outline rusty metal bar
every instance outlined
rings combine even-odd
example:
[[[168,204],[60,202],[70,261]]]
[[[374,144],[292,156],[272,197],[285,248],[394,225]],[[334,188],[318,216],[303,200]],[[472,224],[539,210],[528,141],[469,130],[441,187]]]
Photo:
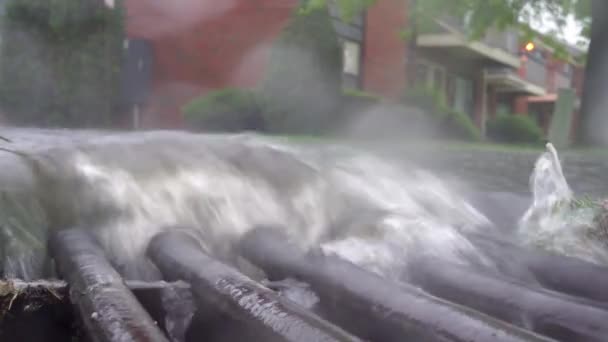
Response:
[[[107,260],[103,251],[92,236],[85,231],[77,230],[65,230],[52,235],[50,242],[50,249],[57,265],[58,271],[70,285],[69,298],[76,307],[80,317],[89,336],[95,342],[131,341],[136,342],[166,342],[167,339],[125,284],[122,278]]]
[[[608,268],[590,263],[574,258],[519,246],[512,242],[478,234],[469,236],[471,241],[488,255],[498,261],[506,260],[511,264],[516,264],[522,266],[533,275],[540,284],[547,288],[575,296],[582,297],[608,304]],[[508,276],[520,277],[521,273],[509,273]]]
[[[342,325],[365,339],[381,341],[485,341],[554,341],[547,338],[497,320],[478,312],[429,295],[411,286],[395,283],[357,267],[353,264],[338,258],[317,253],[306,253],[288,242],[286,237],[272,229],[258,229],[245,236],[241,241],[240,248],[242,255],[266,271],[272,279],[281,279],[287,277],[295,277],[310,284],[321,300],[325,314],[329,319]]]
[[[463,266],[438,260],[425,259],[412,262],[408,269],[409,280],[421,287],[427,292],[450,301],[467,306],[514,324],[561,341],[605,341],[608,334],[608,311],[592,306],[585,305],[576,299],[567,296],[537,289],[532,289],[521,284],[472,270]]]
[[[183,232],[160,233],[153,238],[148,248],[148,255],[166,277],[173,280],[180,279],[190,283],[195,297],[203,307],[212,307],[253,327],[257,331],[265,334],[266,340],[275,341],[361,341],[337,327],[321,319],[310,312],[289,301],[230,267],[206,255],[193,237]]]

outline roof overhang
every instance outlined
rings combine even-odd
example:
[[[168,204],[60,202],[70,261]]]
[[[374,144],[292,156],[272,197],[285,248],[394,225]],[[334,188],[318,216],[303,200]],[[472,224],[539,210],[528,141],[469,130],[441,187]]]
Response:
[[[540,96],[531,96],[527,98],[528,102],[531,103],[547,103],[556,102],[558,97],[557,94],[553,93],[552,94],[548,94]]]
[[[528,103],[535,104],[533,103],[542,104],[556,103],[558,99],[558,94],[556,93],[545,94],[547,95],[537,96],[531,96],[527,97],[527,98]],[[579,97],[576,97],[574,104],[574,109],[579,110],[580,109],[581,101]]]
[[[423,48],[453,50],[453,55],[462,56],[461,58],[482,59],[498,64],[500,64],[514,68],[519,68],[521,62],[518,57],[501,49],[492,47],[482,42],[468,40],[464,35],[457,33],[435,33],[431,34],[422,34],[417,37],[417,46]]]
[[[513,72],[503,72],[501,73],[490,73],[486,74],[486,82],[496,87],[497,92],[526,94],[534,96],[545,96],[547,93],[545,89],[523,79]]]

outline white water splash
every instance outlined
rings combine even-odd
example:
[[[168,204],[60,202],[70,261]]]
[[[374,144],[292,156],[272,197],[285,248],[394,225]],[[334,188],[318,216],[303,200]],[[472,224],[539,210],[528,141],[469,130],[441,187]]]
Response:
[[[522,224],[524,225],[533,223],[541,227],[546,227],[553,226],[557,217],[555,214],[555,209],[559,204],[571,202],[572,196],[572,192],[564,176],[558,154],[552,144],[548,143],[546,152],[542,154],[536,162],[533,172],[530,178],[530,187],[533,193],[533,202],[531,206],[522,218]]]
[[[423,254],[456,262],[467,263],[472,261],[486,263],[485,259],[461,233],[489,226],[490,222],[464,200],[445,186],[440,180],[429,173],[421,170],[405,171],[369,157],[358,157],[347,161],[343,166],[338,165],[331,178],[343,193],[344,198],[361,203],[367,203],[364,208],[373,208],[373,212],[361,212],[365,215],[353,215],[352,211],[348,214],[354,222],[344,236],[322,244],[322,248],[326,253],[335,254],[352,262],[391,278],[399,278],[407,262],[411,257]]]
[[[526,244],[561,254],[579,258],[593,263],[608,263],[608,253],[605,245],[590,233],[597,228],[594,219],[597,212],[594,208],[571,208],[570,203],[573,199],[573,194],[565,178],[557,152],[551,143],[548,143],[546,152],[541,155],[537,161],[530,179],[530,186],[533,193],[533,203],[522,218],[519,227],[519,238]]]
[[[435,177],[420,169],[404,170],[385,160],[354,152],[331,153],[281,144],[258,137],[242,136],[203,136],[173,132],[165,133],[154,132],[101,138],[89,143],[47,152],[39,159],[44,191],[49,194],[46,203],[53,206],[61,217],[50,224],[59,228],[78,226],[93,231],[114,263],[127,278],[151,280],[159,278],[145,257],[146,244],[157,233],[166,229],[188,229],[193,231],[207,250],[223,260],[230,261],[232,244],[243,234],[257,225],[279,225],[304,247],[318,247],[386,275],[395,276],[410,256],[423,253],[463,263],[484,259],[461,233],[489,225],[487,219]]]

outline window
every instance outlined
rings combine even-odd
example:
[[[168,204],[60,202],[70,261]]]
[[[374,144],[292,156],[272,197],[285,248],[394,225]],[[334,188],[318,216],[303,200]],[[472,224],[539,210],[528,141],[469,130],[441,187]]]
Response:
[[[473,114],[474,108],[474,90],[473,81],[471,80],[455,76],[450,84],[452,89],[449,91],[452,96],[452,100],[451,105],[454,110],[471,115]]]
[[[432,87],[433,87],[438,90],[443,90],[445,89],[446,79],[445,70],[441,68],[434,68]]]
[[[347,40],[343,42],[343,72],[347,74],[355,75],[359,75],[360,69],[360,47],[359,43],[352,41]]]
[[[416,77],[418,83],[427,87],[440,91],[445,91],[446,85],[446,73],[445,68],[426,61],[418,61],[416,71],[417,72]]]
[[[463,27],[462,28],[466,31],[464,32],[469,32],[471,27],[472,27],[472,22],[473,12],[471,11],[467,11],[464,16],[462,20]]]
[[[546,60],[546,56],[545,52],[537,48],[531,52],[528,53],[529,56],[535,61],[542,64],[545,64]]]
[[[421,63],[417,63],[416,66],[416,82],[425,86],[430,86],[430,83],[428,79],[429,78],[430,68],[425,64]]]

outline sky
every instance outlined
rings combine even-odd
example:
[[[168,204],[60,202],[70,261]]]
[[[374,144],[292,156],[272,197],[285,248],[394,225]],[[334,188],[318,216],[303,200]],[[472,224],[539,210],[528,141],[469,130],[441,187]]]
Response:
[[[585,41],[588,40],[580,35],[581,29],[581,24],[572,16],[569,17],[565,26],[566,27],[559,27],[549,15],[540,19],[536,22],[529,23],[533,28],[543,33],[554,32],[560,32],[560,38],[572,45],[580,47],[580,41]],[[586,49],[586,44],[581,47]]]

